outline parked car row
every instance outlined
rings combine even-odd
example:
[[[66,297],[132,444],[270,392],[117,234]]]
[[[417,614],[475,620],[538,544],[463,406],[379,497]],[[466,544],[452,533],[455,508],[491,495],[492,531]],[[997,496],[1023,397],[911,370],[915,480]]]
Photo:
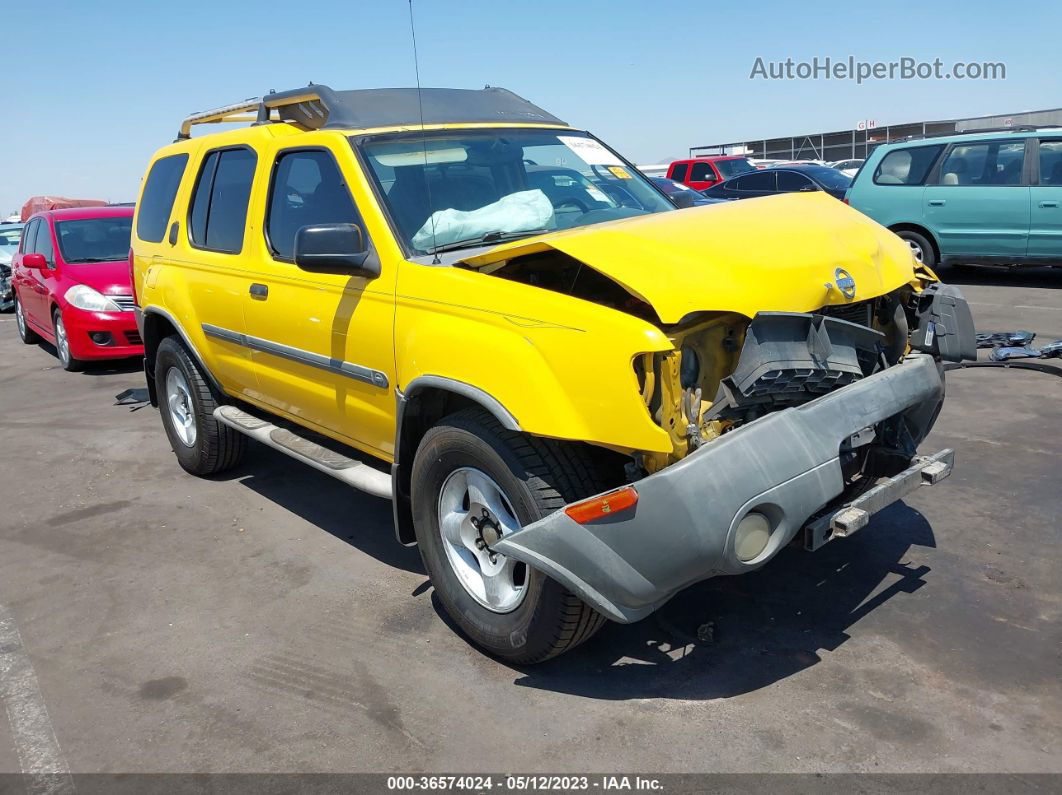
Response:
[[[917,259],[929,267],[942,262],[957,268],[971,265],[1062,266],[1062,128],[1014,128],[908,140],[878,146],[866,161],[855,159],[819,165],[811,163],[772,163],[762,170],[751,167],[731,178],[693,184],[687,180],[698,160],[674,161],[670,173],[709,198],[727,201],[763,197],[780,193],[821,191],[845,202],[905,239]],[[716,158],[702,158],[696,173],[714,172]]]

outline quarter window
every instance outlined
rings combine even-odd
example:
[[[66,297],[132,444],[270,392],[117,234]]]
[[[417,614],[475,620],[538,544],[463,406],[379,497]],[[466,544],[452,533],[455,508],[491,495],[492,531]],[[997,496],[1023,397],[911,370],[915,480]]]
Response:
[[[943,144],[930,146],[914,147],[894,150],[885,155],[875,171],[873,180],[876,185],[919,185],[923,184],[930,170],[943,148]]]
[[[204,161],[193,197],[189,217],[189,233],[192,244],[198,247],[225,253],[238,254],[242,248],[248,203],[257,159],[256,154],[247,148],[212,151]]]
[[[684,163],[675,165],[671,179],[681,182],[685,180],[688,169],[688,165]]]
[[[1062,140],[1053,140],[1049,141],[1041,141],[1039,145],[1040,177],[1039,181],[1041,185],[1062,186]]]
[[[957,145],[952,148],[941,167],[940,185],[994,186],[1020,185],[1022,181],[1022,169],[1025,146],[1024,140],[1017,141],[1002,141]]]
[[[161,242],[165,236],[167,224],[172,208],[188,159],[188,154],[178,154],[162,158],[156,161],[149,172],[139,204],[137,220],[137,237],[146,242]]]
[[[269,243],[276,257],[293,261],[295,235],[300,228],[307,225],[343,223],[360,223],[360,219],[337,164],[329,152],[318,150],[305,150],[282,153],[275,166],[266,226]]]

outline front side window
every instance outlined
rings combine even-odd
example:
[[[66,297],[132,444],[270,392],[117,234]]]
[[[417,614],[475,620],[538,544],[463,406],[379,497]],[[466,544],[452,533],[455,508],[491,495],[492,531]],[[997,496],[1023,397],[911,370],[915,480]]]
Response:
[[[1039,161],[1040,177],[1039,181],[1041,185],[1062,186],[1062,140],[1041,140],[1039,146]]]
[[[330,153],[318,149],[281,153],[275,166],[266,226],[268,240],[275,255],[283,260],[293,260],[295,235],[300,228],[307,225],[343,223],[360,223],[360,218],[337,164]]]
[[[59,247],[64,262],[69,264],[107,262],[125,260],[129,253],[132,224],[132,216],[123,217],[83,219],[56,222],[56,230]]]
[[[36,253],[42,254],[49,266],[54,266],[54,251],[50,227],[48,221],[42,218],[38,223],[38,229],[36,237],[34,249]]]
[[[880,185],[922,185],[944,145],[934,145],[899,149],[886,154],[875,171],[873,179],[874,183]]]
[[[242,248],[247,210],[257,159],[255,153],[249,149],[239,148],[211,152],[204,161],[193,197],[189,215],[189,233],[192,244],[197,247],[225,253],[239,253]]]
[[[149,172],[139,204],[137,222],[137,238],[147,242],[161,242],[166,234],[166,227],[188,158],[188,154],[179,154],[161,158],[155,162]]]
[[[1021,184],[1025,144],[1023,140],[974,143],[954,146],[948,154],[941,167],[940,185],[989,186],[1012,186]]]
[[[697,162],[692,164],[689,179],[692,181],[715,181],[717,177],[710,164],[705,162]]]
[[[784,192],[795,192],[803,190],[815,190],[814,184],[806,177],[796,172],[784,171],[777,172],[777,190]]]
[[[571,131],[516,129],[512,130],[460,130],[374,136],[366,139],[352,139],[373,178],[388,213],[406,247],[417,253],[471,247],[529,235],[676,209],[639,171],[589,135]]]

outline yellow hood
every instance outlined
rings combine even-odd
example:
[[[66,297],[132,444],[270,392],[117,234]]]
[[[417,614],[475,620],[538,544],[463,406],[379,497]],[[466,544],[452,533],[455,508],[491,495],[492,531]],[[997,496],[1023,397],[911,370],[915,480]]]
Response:
[[[677,323],[690,314],[704,310],[735,312],[751,317],[760,311],[811,311],[829,304],[845,304],[885,294],[912,280],[914,263],[908,245],[876,223],[826,193],[793,193],[666,212],[557,232],[505,244],[462,262],[473,267],[486,267],[521,255],[556,249],[607,275],[653,307],[663,323]],[[840,268],[855,282],[855,294],[848,298],[836,285]]]

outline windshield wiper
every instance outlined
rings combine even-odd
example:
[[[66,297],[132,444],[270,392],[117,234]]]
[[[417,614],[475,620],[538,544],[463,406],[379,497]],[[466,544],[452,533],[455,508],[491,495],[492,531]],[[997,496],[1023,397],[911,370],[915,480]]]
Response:
[[[529,230],[511,231],[494,230],[476,237],[435,246],[427,249],[427,253],[431,254],[473,247],[480,245],[508,241],[551,231],[551,230],[542,228]]]
[[[68,264],[74,264],[97,263],[102,262],[121,261],[122,257],[113,258],[91,257],[86,257],[82,258],[66,260]]]

